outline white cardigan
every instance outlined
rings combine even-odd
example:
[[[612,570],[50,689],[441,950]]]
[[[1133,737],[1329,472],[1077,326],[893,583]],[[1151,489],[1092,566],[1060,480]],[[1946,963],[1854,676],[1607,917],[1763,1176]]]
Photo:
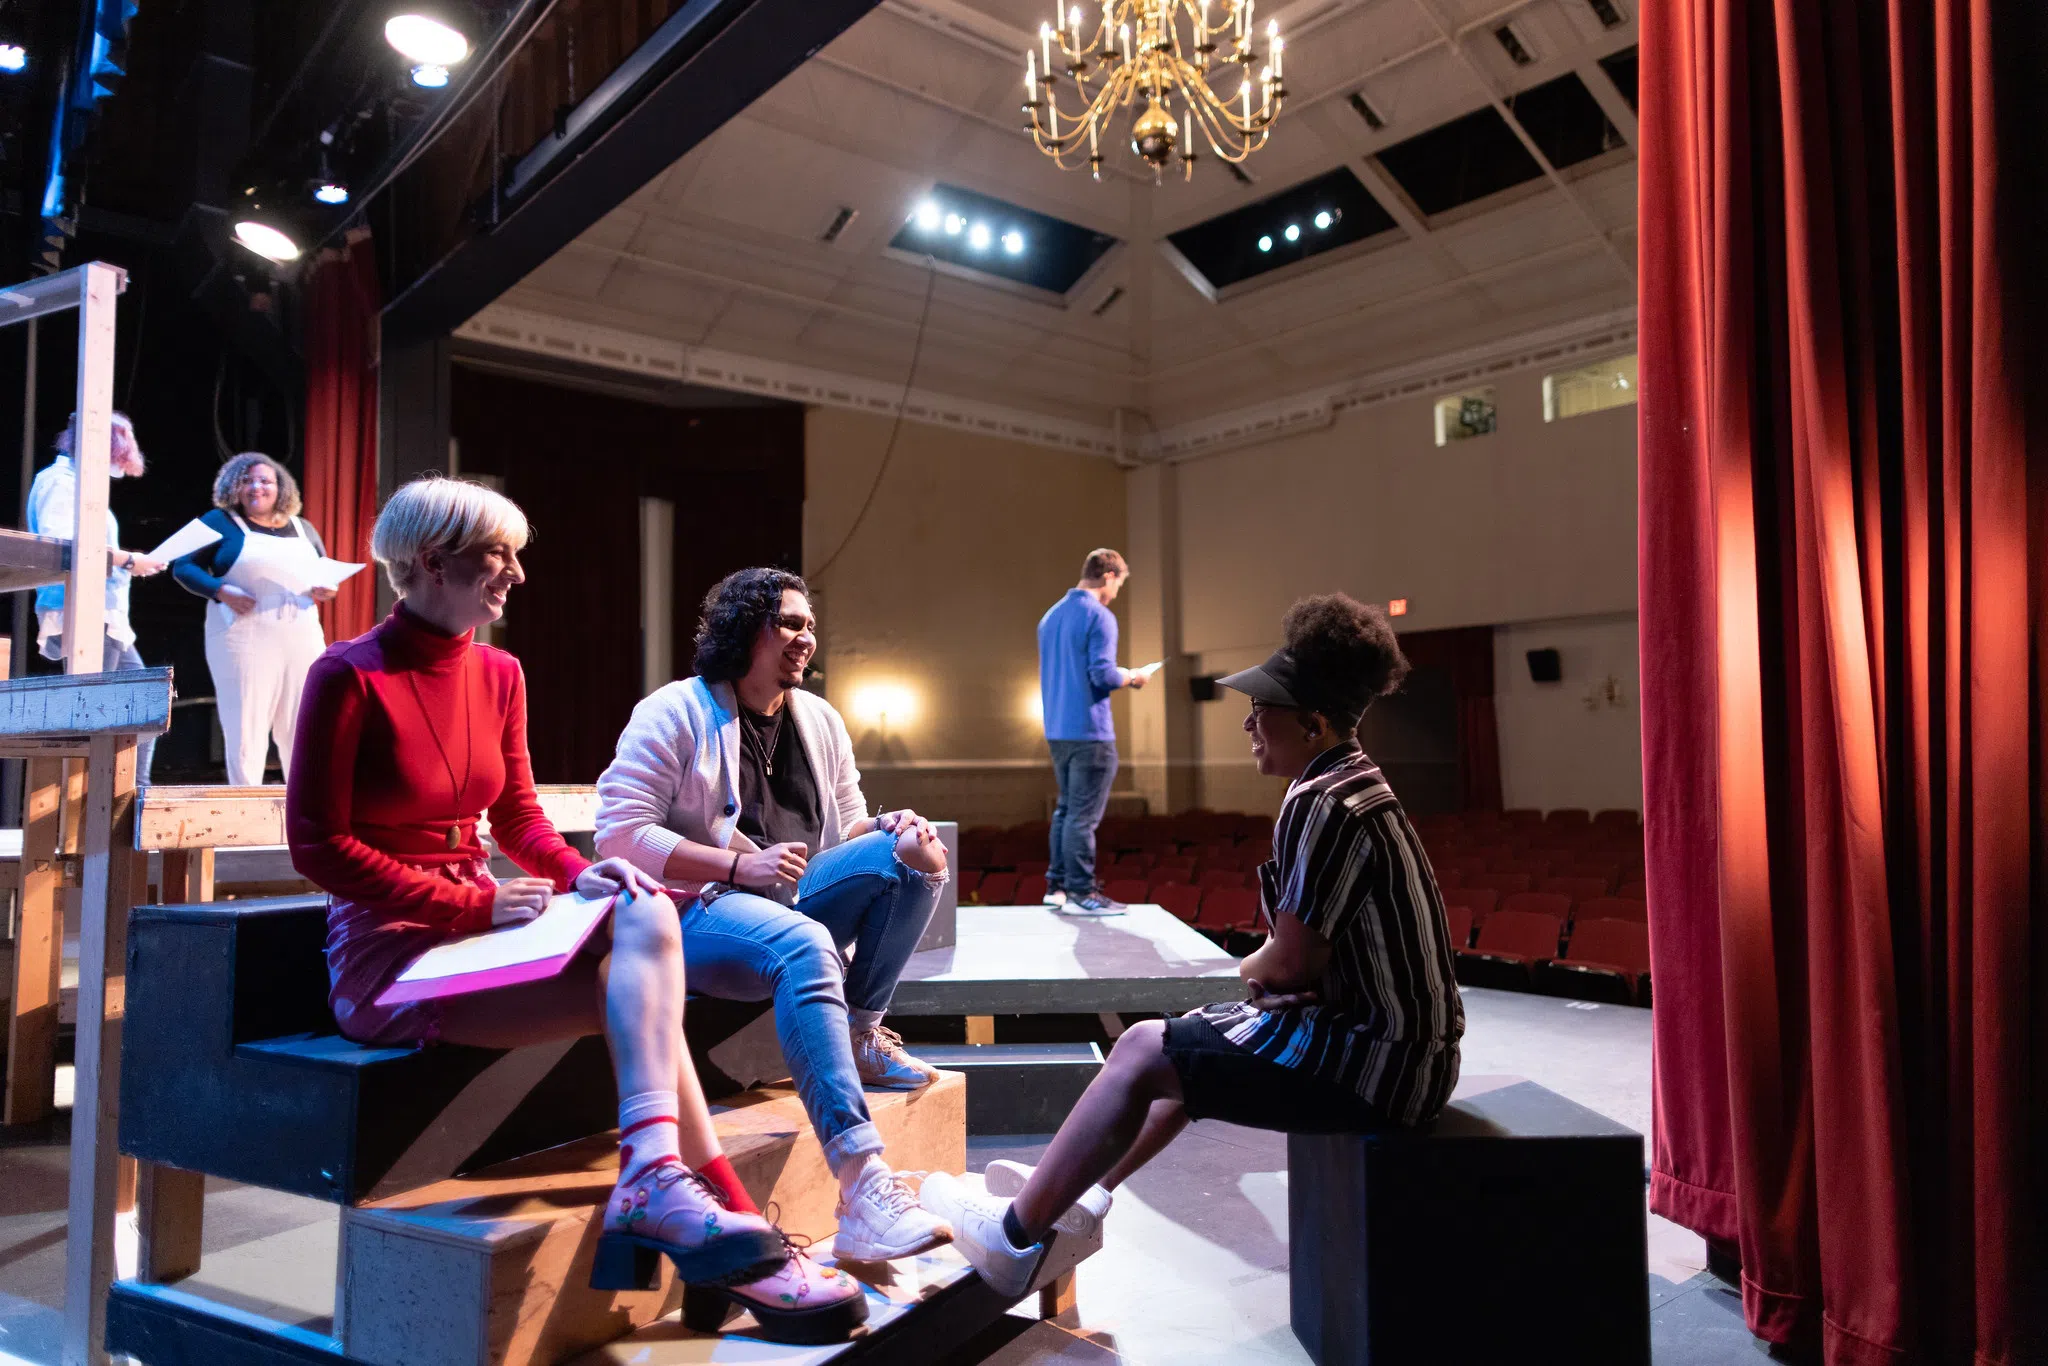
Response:
[[[731,683],[708,684],[695,676],[663,686],[638,704],[618,742],[614,759],[599,779],[595,842],[599,858],[624,857],[683,897],[695,897],[705,883],[667,879],[665,871],[670,854],[682,840],[713,847],[751,849],[751,843],[738,833],[741,742],[736,697]],[[822,799],[821,850],[843,843],[848,829],[868,815],[849,734],[840,715],[822,696],[792,689],[786,701]]]

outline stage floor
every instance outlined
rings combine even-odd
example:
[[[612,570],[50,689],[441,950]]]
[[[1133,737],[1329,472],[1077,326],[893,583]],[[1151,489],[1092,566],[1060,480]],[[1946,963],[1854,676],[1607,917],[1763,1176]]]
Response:
[[[1202,1121],[1119,1194],[1103,1250],[1080,1269],[1078,1309],[1063,1321],[1042,1324],[1015,1316],[977,1345],[986,1360],[1006,1366],[1052,1363],[1148,1366],[1302,1366],[1307,1360],[1287,1328],[1286,1167],[1282,1138]],[[1467,1072],[1521,1074],[1642,1132],[1649,1126],[1649,1011],[1470,988],[1464,1062]],[[55,1364],[64,1251],[66,1113],[44,1133],[7,1135],[0,1145],[0,1366]],[[212,1180],[208,1183],[205,1278],[239,1287],[251,1306],[298,1307],[298,1313],[316,1324],[329,1310],[338,1222],[331,1206]],[[1703,1273],[1704,1250],[1695,1235],[1648,1217],[1654,1359],[1658,1366],[1753,1366],[1764,1354],[1742,1326],[1738,1291]],[[1001,1156],[1035,1157],[1044,1138],[970,1139],[970,1166]],[[1471,1267],[1471,1274],[1551,1276],[1550,1268]],[[1104,922],[1076,922],[1076,945],[1104,931]],[[731,1348],[749,1360],[773,1359],[736,1343]]]
[[[1237,959],[1157,905],[1141,904],[1115,915],[1099,917],[1068,916],[1042,906],[960,906],[956,945],[912,955],[891,1009],[897,1015],[965,1015],[1180,1011],[1241,994],[1236,977]]]

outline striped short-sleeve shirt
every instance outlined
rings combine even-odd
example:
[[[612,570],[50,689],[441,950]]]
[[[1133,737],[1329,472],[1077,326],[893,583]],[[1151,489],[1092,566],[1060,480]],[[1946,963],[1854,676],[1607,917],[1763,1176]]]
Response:
[[[1241,1001],[1210,1006],[1202,1012],[1231,1042],[1256,1054],[1350,1088],[1395,1122],[1414,1125],[1437,1115],[1456,1084],[1464,1022],[1443,900],[1419,840],[1378,766],[1354,743],[1322,753],[1287,791],[1276,824],[1273,858],[1258,869],[1263,905],[1268,916],[1292,915],[1331,942],[1332,953],[1313,1005],[1268,1013]]]

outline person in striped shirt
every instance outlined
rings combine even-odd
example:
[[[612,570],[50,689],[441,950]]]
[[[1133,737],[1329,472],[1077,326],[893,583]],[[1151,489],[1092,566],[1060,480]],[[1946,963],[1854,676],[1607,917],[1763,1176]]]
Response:
[[[1371,701],[1397,688],[1408,667],[1384,612],[1337,593],[1297,601],[1284,617],[1284,646],[1262,665],[1218,680],[1252,699],[1244,727],[1261,773],[1293,778],[1276,822],[1273,858],[1258,870],[1268,941],[1239,965],[1245,997],[1128,1029],[1035,1168],[1003,1161],[989,1164],[985,1194],[944,1173],[926,1178],[920,1199],[954,1228],[956,1244],[995,1289],[1020,1295],[1029,1284],[1055,1231],[1086,1236],[1098,1229],[1115,1187],[1165,1147],[1192,1119],[1211,1118],[1282,1132],[1347,1132],[1428,1122],[1442,1110],[1457,1081],[1464,1021],[1443,903],[1427,858],[1391,787],[1357,741],[1357,725]]]

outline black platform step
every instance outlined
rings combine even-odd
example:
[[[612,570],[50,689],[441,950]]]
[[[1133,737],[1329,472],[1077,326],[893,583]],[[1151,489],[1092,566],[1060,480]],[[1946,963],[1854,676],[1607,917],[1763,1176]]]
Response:
[[[604,1131],[616,1122],[616,1093],[604,1041],[597,1037],[511,1052],[442,1045],[424,1049],[364,1047],[340,1038],[326,1003],[325,896],[136,908],[131,921],[123,1044],[121,1150],[142,1159],[329,1201],[356,1204],[387,1183],[413,1186]],[[709,1054],[766,1009],[763,1004],[693,1002],[689,1015],[692,1051]],[[730,1081],[704,1056],[707,1082]]]
[[[920,1059],[944,1070],[964,1072],[968,1079],[967,1119],[969,1135],[1054,1133],[1099,1071],[1104,1061],[1100,1047],[1093,1042],[972,1045],[916,1045],[914,1051]]]

